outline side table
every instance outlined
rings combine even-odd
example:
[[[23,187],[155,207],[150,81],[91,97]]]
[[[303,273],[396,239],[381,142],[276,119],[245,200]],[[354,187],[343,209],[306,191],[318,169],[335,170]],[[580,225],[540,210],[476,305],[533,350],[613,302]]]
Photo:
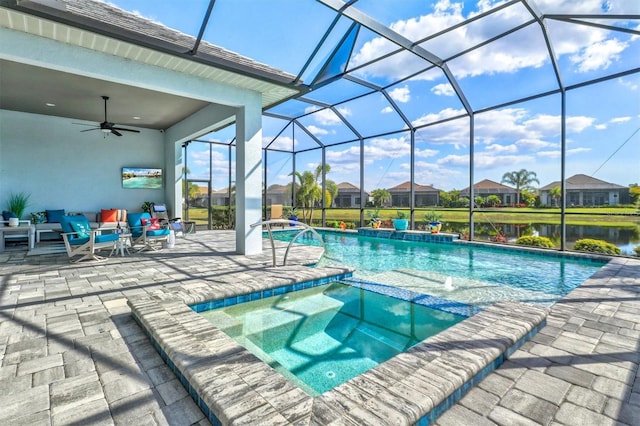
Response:
[[[115,251],[117,255],[118,251],[121,257],[125,257],[125,253],[130,254],[129,248],[132,244],[131,241],[132,233],[121,233],[118,240],[116,243]]]

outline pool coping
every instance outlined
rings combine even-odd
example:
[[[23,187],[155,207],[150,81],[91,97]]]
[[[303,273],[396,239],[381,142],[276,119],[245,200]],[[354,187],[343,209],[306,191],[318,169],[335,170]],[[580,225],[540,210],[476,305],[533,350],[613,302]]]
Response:
[[[500,302],[420,343],[408,351],[399,355],[315,398],[308,395],[191,309],[188,305],[213,300],[230,298],[281,287],[283,282],[266,281],[252,284],[251,291],[241,285],[235,290],[214,289],[195,295],[190,292],[178,291],[170,295],[131,297],[128,302],[135,319],[143,328],[160,354],[213,424],[244,423],[282,423],[327,424],[332,423],[377,424],[392,423],[429,424],[453,404],[545,325],[549,309],[517,302]],[[317,269],[318,279],[331,279],[350,274],[346,271]],[[290,288],[306,280],[294,279]]]

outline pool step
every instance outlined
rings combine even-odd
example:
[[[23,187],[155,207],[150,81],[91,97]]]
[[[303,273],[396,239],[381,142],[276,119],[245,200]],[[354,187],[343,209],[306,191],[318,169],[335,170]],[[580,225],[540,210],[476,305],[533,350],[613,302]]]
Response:
[[[338,341],[342,341],[344,346],[348,346],[364,356],[377,362],[381,362],[396,355],[415,343],[410,337],[400,335],[347,315],[338,314],[325,330],[326,333]]]
[[[297,305],[295,309],[286,302],[281,302],[277,306],[269,307],[253,313],[250,320],[246,320],[242,331],[243,335],[268,352],[280,347],[285,342],[289,344],[303,339],[324,329],[333,318],[342,305],[339,301],[320,295],[315,295],[302,300],[296,300]]]

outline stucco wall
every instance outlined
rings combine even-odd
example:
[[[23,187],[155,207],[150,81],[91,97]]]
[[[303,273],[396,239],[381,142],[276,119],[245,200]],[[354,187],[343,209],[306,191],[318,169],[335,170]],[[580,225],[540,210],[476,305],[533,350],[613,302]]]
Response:
[[[123,208],[133,211],[140,211],[141,204],[145,201],[165,202],[164,191],[160,189],[122,189],[121,167],[149,167],[162,168],[166,174],[165,156],[163,146],[163,134],[157,130],[140,129],[141,133],[123,133],[122,138],[111,134],[105,138],[100,130],[80,132],[90,127],[72,124],[78,120],[0,110],[0,209],[4,209],[9,192],[26,192],[32,195],[25,213],[27,219],[30,212],[63,208],[68,211],[98,211],[102,208]]]

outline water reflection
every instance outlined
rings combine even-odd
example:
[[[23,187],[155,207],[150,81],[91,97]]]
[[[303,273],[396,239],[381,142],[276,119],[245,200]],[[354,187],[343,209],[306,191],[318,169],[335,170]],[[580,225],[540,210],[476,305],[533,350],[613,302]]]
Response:
[[[586,238],[604,240],[613,244],[620,248],[623,254],[634,255],[634,247],[640,246],[640,226],[626,228],[582,225],[567,225],[567,247],[572,248],[575,241]],[[537,231],[540,236],[547,237],[558,247],[560,246],[561,234],[561,229],[560,225],[541,223],[529,223],[513,224],[481,222],[477,221],[475,225],[475,239],[493,241],[498,232],[502,232],[509,241],[513,241],[521,236],[532,235]],[[464,223],[452,223],[443,225],[443,232],[462,233],[468,231],[468,225]]]

